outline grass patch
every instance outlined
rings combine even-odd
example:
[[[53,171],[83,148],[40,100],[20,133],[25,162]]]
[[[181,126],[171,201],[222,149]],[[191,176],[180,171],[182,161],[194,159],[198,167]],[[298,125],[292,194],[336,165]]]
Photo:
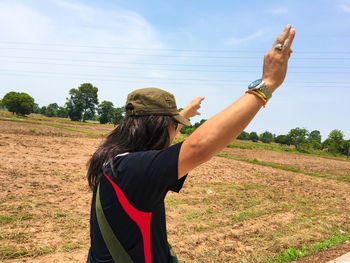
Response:
[[[258,149],[271,150],[281,152],[288,152],[298,154],[315,156],[328,158],[333,159],[342,160],[347,161],[346,156],[339,154],[335,155],[328,152],[326,152],[319,150],[315,150],[311,149],[307,151],[298,151],[294,146],[280,145],[276,143],[268,143],[270,144],[260,142],[256,142],[240,140],[234,140],[234,141],[226,147],[230,148],[249,149]]]
[[[55,218],[66,217],[67,217],[67,214],[61,211],[56,211],[56,213],[54,215]]]
[[[209,226],[205,226],[201,224],[198,226],[197,225],[196,231],[200,232],[203,231],[204,231],[210,228]]]
[[[0,224],[4,224],[9,223],[16,221],[20,221],[27,220],[32,218],[31,215],[16,216],[12,215],[0,215]]]
[[[187,213],[186,218],[188,220],[197,219],[199,216],[198,212],[192,211],[191,211]]]
[[[32,234],[19,232],[13,232],[11,233],[0,233],[0,240],[12,240],[16,242],[27,242],[32,236]]]
[[[267,213],[266,212],[265,210],[258,210],[256,211],[245,211],[234,216],[231,219],[236,222],[239,222],[252,219],[263,215]]]
[[[248,208],[258,205],[258,202],[252,201],[248,201],[243,203],[244,208]]]
[[[106,134],[104,133],[100,133],[90,132],[78,129],[72,128],[57,124],[52,123],[48,123],[35,121],[25,120],[19,119],[16,117],[12,117],[12,119],[0,118],[0,120],[5,121],[11,121],[23,123],[28,124],[40,125],[52,127],[60,129],[68,130],[69,131],[82,133],[93,136],[106,136]]]
[[[227,146],[229,148],[249,149],[256,149],[275,150],[285,152],[301,153],[297,150],[296,150],[294,146],[283,146],[276,144],[272,143],[268,144],[264,143],[247,141],[240,140],[236,140]]]
[[[36,257],[56,252],[55,248],[51,247],[40,247],[42,246],[35,247],[28,249],[25,247],[5,246],[1,246],[0,249],[0,260],[13,259],[25,257]]]
[[[338,178],[337,176],[337,180],[341,181],[350,182],[350,177],[343,176],[339,176]]]
[[[53,122],[57,123],[70,124],[77,124],[87,126],[94,126],[99,125],[101,124],[97,121],[89,120],[84,121],[86,122],[74,121],[70,120],[70,118],[53,117],[49,117],[41,114],[37,114],[33,113],[26,116],[16,115],[11,113],[6,110],[0,110],[0,116],[1,116],[14,119],[20,119],[27,120],[29,119],[39,121]],[[105,126],[113,128],[115,126],[111,124],[103,124],[103,126]]]
[[[336,233],[329,238],[325,240],[320,241],[315,244],[308,246],[303,246],[303,247],[299,249],[292,247],[282,251],[272,260],[269,260],[265,262],[267,263],[282,263],[287,262],[294,261],[300,258],[305,257],[324,250],[333,247],[346,241],[350,240],[350,234],[344,234]]]
[[[68,252],[78,249],[82,247],[82,244],[80,243],[67,243],[69,244],[65,244],[63,247],[63,250],[67,252]]]
[[[247,184],[243,185],[243,190],[264,190],[269,187],[266,187],[268,186],[254,184]]]
[[[180,200],[176,200],[171,198],[168,198],[164,201],[170,205],[175,206],[173,207],[177,207],[179,205],[184,203],[184,202]]]
[[[350,182],[350,178],[348,177],[340,176],[336,177],[328,174],[323,174],[305,171],[300,168],[291,166],[287,166],[274,163],[266,162],[257,160],[256,158],[252,159],[246,158],[242,158],[236,157],[225,153],[221,153],[216,155],[217,156],[235,160],[240,161],[242,161],[254,164],[271,167],[278,169],[289,171],[293,172],[312,176],[317,177],[328,178],[337,180],[341,181]]]

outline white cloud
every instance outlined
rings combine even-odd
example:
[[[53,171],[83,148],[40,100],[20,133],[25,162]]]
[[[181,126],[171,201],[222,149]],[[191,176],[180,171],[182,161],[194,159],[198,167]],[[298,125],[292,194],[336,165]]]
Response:
[[[59,0],[53,0],[52,2],[59,8],[63,9],[62,11],[65,17],[65,22],[59,24],[59,35],[64,38],[68,38],[79,43],[89,43],[93,44],[97,42],[106,46],[113,45],[131,48],[160,48],[164,45],[158,39],[156,30],[141,16],[135,12],[118,8],[111,10],[93,8],[84,4],[75,2],[75,3]],[[133,51],[135,54],[137,51]]]
[[[350,13],[350,5],[340,4],[342,5],[339,5],[337,6],[340,11],[341,9],[341,11],[346,13]]]
[[[0,3],[0,38],[4,40],[11,41],[26,41],[30,42],[33,41],[37,42],[47,37],[47,35],[52,29],[52,23],[51,19],[47,16],[40,13],[24,5],[20,4],[16,4],[3,2],[4,3]]]
[[[53,100],[62,105],[70,89],[83,82],[91,82],[99,88],[99,97],[113,101],[118,104],[124,94],[135,88],[135,84],[122,81],[129,79],[133,80],[133,76],[145,77],[149,76],[166,77],[156,72],[149,73],[148,69],[133,71],[133,64],[129,65],[129,62],[153,62],[159,57],[141,56],[159,53],[153,49],[166,48],[160,39],[157,30],[147,20],[138,13],[116,7],[107,9],[100,5],[96,7],[90,4],[77,1],[51,0],[42,5],[34,1],[17,0],[16,3],[9,1],[0,1],[0,44],[2,48],[1,53],[12,58],[2,66],[12,72],[21,72],[31,77],[16,77],[4,76],[11,80],[3,86],[9,86],[9,83],[17,87],[27,87],[26,91],[34,97],[40,105],[46,105]],[[126,65],[117,69],[113,65]],[[63,76],[53,78],[52,75]]]
[[[93,17],[94,12],[93,8],[92,8],[88,6],[77,3],[74,3],[62,0],[52,0],[52,3],[56,5],[65,9],[81,19],[87,21],[91,21],[92,15]]]
[[[288,9],[286,8],[277,8],[273,9],[270,9],[265,12],[276,15],[284,15],[288,13]]]
[[[0,2],[0,39],[7,41],[20,42],[29,42],[56,43],[70,45],[70,44],[110,46],[122,46],[130,48],[162,48],[163,46],[157,35],[155,28],[142,17],[138,13],[127,10],[115,8],[111,10],[105,9],[100,9],[77,2],[70,2],[63,0],[51,0],[51,9],[47,9],[45,13],[39,8],[32,4],[27,4],[26,1],[16,1],[16,3],[9,1]],[[137,50],[132,53],[137,53]]]
[[[265,35],[267,33],[263,30],[259,30],[247,36],[241,37],[232,37],[225,40],[225,44],[234,46],[238,46],[252,41],[257,39]]]

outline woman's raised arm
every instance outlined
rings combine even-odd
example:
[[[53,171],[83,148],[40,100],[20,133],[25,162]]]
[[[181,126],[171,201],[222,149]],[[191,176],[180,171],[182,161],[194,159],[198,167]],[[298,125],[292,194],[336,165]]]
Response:
[[[264,103],[262,98],[254,92],[245,94],[235,102],[219,113],[209,119],[203,124],[185,140],[180,150],[178,166],[178,176],[180,178],[196,167],[212,158],[216,154],[224,148],[238,136],[250,122],[263,105]],[[264,62],[262,79],[265,83],[268,89],[272,94],[283,82],[286,74],[289,57],[292,52],[291,47],[295,34],[295,30],[291,29],[291,25],[287,25],[283,32],[276,40],[272,48],[264,57]]]

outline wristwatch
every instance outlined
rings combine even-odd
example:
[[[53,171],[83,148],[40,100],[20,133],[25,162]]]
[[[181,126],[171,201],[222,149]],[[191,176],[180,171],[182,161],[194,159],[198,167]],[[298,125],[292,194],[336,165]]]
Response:
[[[272,95],[270,91],[267,87],[265,83],[262,79],[257,79],[259,80],[254,81],[248,85],[248,90],[256,90],[262,92],[265,97],[267,102],[272,96]]]

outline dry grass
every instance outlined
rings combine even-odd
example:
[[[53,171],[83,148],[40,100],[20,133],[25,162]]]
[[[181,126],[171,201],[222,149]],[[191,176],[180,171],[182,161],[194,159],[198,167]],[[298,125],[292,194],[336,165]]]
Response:
[[[285,251],[300,250],[336,235],[343,231],[348,234],[350,230],[350,183],[331,179],[308,176],[297,171],[293,172],[254,163],[225,158],[214,157],[212,160],[194,170],[187,179],[181,194],[169,193],[166,199],[168,234],[170,242],[181,259],[187,262],[264,262],[280,257]],[[113,127],[90,123],[72,123],[64,119],[52,119],[39,116],[30,116],[25,123],[20,120],[7,121],[0,120],[0,217],[0,261],[5,262],[84,262],[89,246],[89,219],[91,195],[85,177],[85,163],[101,141],[101,137],[97,137],[91,133],[108,133]],[[301,171],[348,177],[348,162],[312,156],[307,156],[261,149],[227,149],[224,153],[240,158],[254,159],[286,166],[298,167]],[[0,112],[0,118],[12,119],[11,115]],[[62,129],[61,126],[74,129],[79,131]]]

